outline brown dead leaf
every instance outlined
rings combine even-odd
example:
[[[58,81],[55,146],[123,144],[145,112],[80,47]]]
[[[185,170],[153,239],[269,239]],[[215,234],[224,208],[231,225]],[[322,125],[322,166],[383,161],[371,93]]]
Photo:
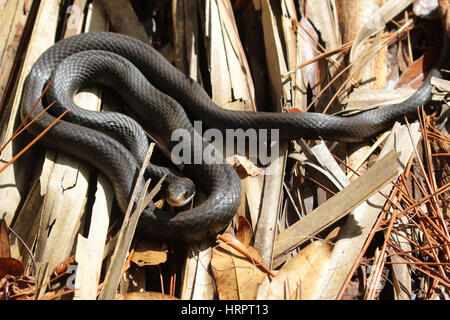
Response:
[[[34,279],[26,276],[18,277],[8,275],[0,279],[0,300],[26,300],[33,299],[34,293],[35,283]]]
[[[53,274],[56,276],[64,274],[70,266],[77,263],[75,260],[75,256],[73,255],[71,256],[62,262],[57,265],[54,269]]]
[[[164,201],[165,203],[164,199],[160,199],[156,201],[155,202],[155,206],[160,209],[164,206]]]
[[[253,237],[253,231],[250,222],[244,217],[239,215],[238,220],[238,227],[236,233],[236,239],[240,241],[243,244],[247,246],[251,245]]]
[[[259,252],[256,248],[250,245],[246,245],[240,242],[236,237],[231,234],[227,232],[226,232],[221,236],[221,240],[226,242],[229,245],[239,252],[248,259],[252,261],[256,265],[265,268],[262,266],[263,262],[263,261],[262,257]]]
[[[408,86],[414,89],[418,89],[422,85],[424,80],[426,76],[433,66],[436,60],[438,59],[440,52],[438,49],[432,49],[427,52],[421,57],[413,62],[405,71],[401,76],[399,81],[396,87]]]
[[[18,276],[22,275],[24,271],[24,267],[21,261],[11,258],[10,251],[9,234],[8,227],[5,221],[2,218],[0,221],[0,279],[8,275],[14,276]]]
[[[156,292],[149,291],[145,292],[132,292],[128,293],[123,296],[123,300],[181,300],[177,298],[176,297],[161,293],[162,292]]]
[[[24,267],[21,261],[18,260],[13,258],[0,258],[0,278],[1,278],[7,275],[18,276],[22,275],[24,271]]]
[[[141,240],[138,243],[130,260],[141,267],[144,266],[154,265],[158,265],[167,262],[167,247],[164,245],[160,245],[150,241],[146,241]]]
[[[358,270],[346,287],[344,292],[341,298],[339,299],[344,300],[361,300],[364,294],[364,291],[362,290],[361,279],[359,278],[363,277],[357,273],[361,273],[360,271],[358,272]]]
[[[10,253],[9,234],[8,227],[5,221],[6,220],[1,219],[0,222],[0,258],[8,258],[10,257]]]
[[[221,300],[255,300],[258,287],[265,277],[266,273],[263,271],[250,259],[232,247],[227,243],[222,242],[213,250],[211,264],[214,277],[216,281],[218,294]],[[228,232],[223,235],[232,244],[247,252],[255,260],[262,261],[262,258],[257,250],[253,247],[244,245]]]
[[[327,269],[331,253],[331,246],[325,241],[321,240],[317,240],[303,249],[293,258],[280,269],[274,278],[270,281],[266,278],[258,291],[258,299],[273,299],[278,300],[297,299],[301,299],[305,300],[314,299],[316,291],[319,289],[321,276]]]
[[[301,54],[302,62],[311,60],[312,59],[319,55],[318,45],[319,41],[319,37],[317,33],[312,25],[308,19],[302,18],[299,23],[298,31],[300,34],[302,41],[301,50]],[[302,72],[304,79],[307,79],[308,83],[312,89],[314,97],[320,92],[321,88],[321,84],[324,80],[326,75],[325,71],[326,69],[324,65],[325,61],[324,60],[320,60],[307,65],[303,69],[302,67]]]

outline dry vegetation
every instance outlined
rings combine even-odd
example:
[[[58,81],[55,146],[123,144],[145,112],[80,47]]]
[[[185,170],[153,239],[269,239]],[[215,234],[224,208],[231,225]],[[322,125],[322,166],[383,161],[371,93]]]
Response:
[[[448,95],[450,83],[436,78],[434,99],[442,103],[440,112],[428,115],[418,108],[419,122],[401,124],[365,143],[351,144],[299,140],[281,145],[280,159],[263,168],[242,157],[230,159],[242,179],[243,199],[237,217],[231,226],[215,240],[185,246],[159,243],[133,237],[138,212],[128,212],[126,218],[117,211],[109,181],[86,164],[54,151],[40,149],[21,129],[17,115],[25,77],[38,56],[55,41],[82,32],[108,30],[124,33],[150,43],[178,68],[203,85],[218,105],[235,110],[265,110],[287,112],[353,112],[401,101],[419,87],[438,56],[443,32],[450,34],[449,0],[443,0],[430,12],[426,9],[438,1],[382,0],[176,0],[171,1],[107,0],[0,0],[0,110],[1,114],[0,215],[0,299],[372,299],[448,299],[450,294],[449,177]],[[97,88],[77,95],[79,105],[96,110],[112,103],[107,92]],[[147,199],[164,205],[156,186]],[[265,176],[266,170],[277,173]]]

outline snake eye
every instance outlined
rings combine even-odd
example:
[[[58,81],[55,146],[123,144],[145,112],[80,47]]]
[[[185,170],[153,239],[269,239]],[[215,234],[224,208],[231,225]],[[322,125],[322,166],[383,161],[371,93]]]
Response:
[[[189,203],[193,198],[195,194],[195,187],[193,183],[188,179],[181,179],[175,181],[171,183],[167,186],[166,195],[166,199],[169,205],[176,207],[180,207],[185,205]]]

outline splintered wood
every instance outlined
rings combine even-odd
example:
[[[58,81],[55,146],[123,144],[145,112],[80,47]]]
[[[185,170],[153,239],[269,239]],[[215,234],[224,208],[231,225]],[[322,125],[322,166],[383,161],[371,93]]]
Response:
[[[345,188],[322,205],[302,219],[277,236],[275,241],[274,256],[284,254],[312,238],[318,233],[351,211],[383,186],[391,181],[399,173],[400,165],[397,160],[399,156],[394,152],[392,152],[369,169],[365,174]]]
[[[237,171],[242,187],[242,200],[235,218],[216,238],[185,244],[146,239],[135,233],[140,214],[152,200],[158,208],[177,211],[166,203],[161,181],[151,181],[144,176],[145,164],[141,169],[133,197],[137,195],[138,185],[145,189],[123,215],[115,202],[112,185],[105,176],[86,163],[55,150],[42,148],[24,133],[15,135],[20,129],[19,111],[26,77],[39,56],[56,41],[85,32],[110,31],[125,34],[152,45],[190,80],[202,85],[217,105],[228,110],[284,112],[321,112],[346,116],[403,102],[422,85],[439,57],[443,34],[450,34],[450,1],[402,0],[278,0],[162,0],[156,1],[134,0],[0,0],[0,295],[0,299],[146,300],[251,300],[376,299],[450,299],[449,170],[448,112],[450,83],[447,69],[443,73],[444,78],[431,77],[433,103],[443,106],[427,114],[417,105],[417,117],[399,119],[392,127],[361,143],[332,142],[317,140],[280,141],[278,157],[266,166],[261,158],[253,161],[249,150],[231,155],[226,159]],[[88,87],[74,97],[76,104],[91,111],[127,109],[110,87]],[[166,166],[172,165],[167,151],[152,144],[146,156]],[[199,206],[207,196],[198,186],[192,206]],[[42,106],[52,108],[51,102],[44,98]],[[189,307],[180,313],[195,312]]]

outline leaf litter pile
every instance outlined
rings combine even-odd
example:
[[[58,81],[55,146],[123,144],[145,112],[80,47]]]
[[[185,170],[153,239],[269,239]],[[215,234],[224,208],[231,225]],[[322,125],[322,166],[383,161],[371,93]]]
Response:
[[[359,144],[299,140],[280,144],[280,157],[267,166],[260,166],[241,154],[229,159],[241,178],[243,193],[241,206],[232,224],[217,239],[182,246],[134,237],[137,219],[148,201],[168,207],[154,182],[133,212],[131,208],[123,217],[115,205],[112,189],[106,178],[84,163],[52,150],[39,149],[39,140],[28,137],[17,116],[25,78],[37,57],[57,40],[82,32],[113,31],[130,35],[151,44],[179,69],[203,85],[216,103],[227,109],[251,111],[353,113],[402,101],[419,87],[439,56],[443,32],[450,36],[450,1],[364,0],[193,0],[151,1],[129,0],[7,0],[0,2],[0,97],[1,101],[0,228],[0,299],[11,300],[36,299],[204,299],[281,299],[448,299],[450,287],[449,186],[448,81],[433,78],[433,100],[442,107],[427,115],[418,105],[416,122],[397,123],[390,130]],[[76,95],[77,103],[92,110],[114,108],[114,94],[106,89],[92,88]],[[152,145],[146,158],[167,163],[163,155]]]

